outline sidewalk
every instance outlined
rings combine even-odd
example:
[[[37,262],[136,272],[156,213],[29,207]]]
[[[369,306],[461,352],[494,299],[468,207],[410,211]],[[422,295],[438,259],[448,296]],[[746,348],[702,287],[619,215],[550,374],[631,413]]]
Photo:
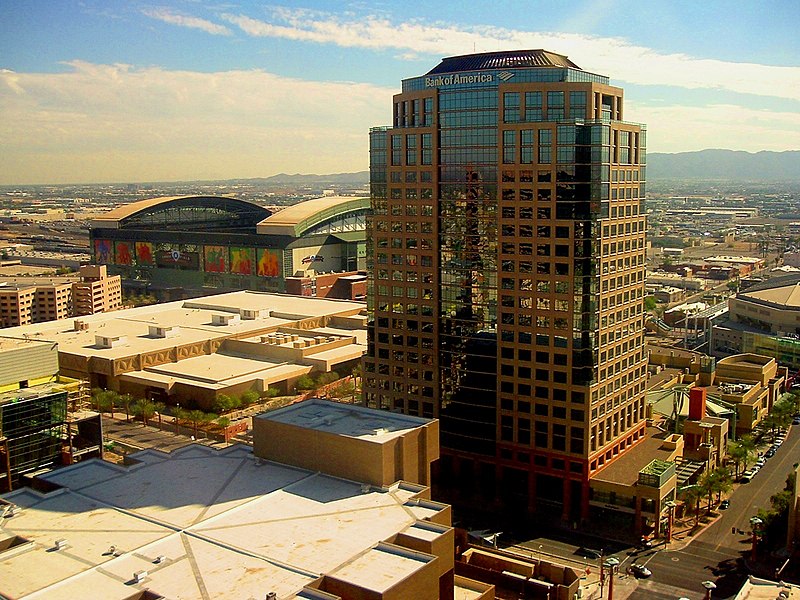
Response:
[[[115,413],[113,418],[105,415],[102,417],[104,437],[107,441],[112,441],[131,451],[136,451],[142,449],[154,449],[169,452],[192,443],[198,443],[217,448],[223,448],[230,444],[202,437],[202,432],[199,433],[199,438],[195,439],[193,435],[181,433],[175,433],[173,423],[162,423],[163,430],[159,430],[157,423],[146,426],[140,421],[134,421],[126,422],[124,413]]]

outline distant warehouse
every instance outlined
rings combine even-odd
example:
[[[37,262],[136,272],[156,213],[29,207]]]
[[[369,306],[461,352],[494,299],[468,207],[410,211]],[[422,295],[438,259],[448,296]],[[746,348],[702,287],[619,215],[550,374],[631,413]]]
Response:
[[[109,273],[121,275],[126,290],[154,293],[165,300],[233,290],[286,291],[286,278],[315,276],[320,273],[351,272],[365,269],[365,218],[370,198],[330,196],[306,201],[276,212],[253,203],[228,197],[204,196],[178,196],[147,199],[119,207],[92,221],[90,236],[94,262],[108,266]]]

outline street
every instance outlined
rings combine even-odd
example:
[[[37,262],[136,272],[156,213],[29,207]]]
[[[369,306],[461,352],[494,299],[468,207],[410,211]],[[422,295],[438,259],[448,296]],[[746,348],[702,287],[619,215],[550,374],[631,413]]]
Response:
[[[620,562],[614,593],[615,598],[674,600],[683,597],[694,599],[703,598],[706,591],[701,582],[712,581],[717,586],[711,598],[731,598],[738,592],[747,574],[744,558],[748,558],[752,542],[749,519],[757,513],[758,508],[770,508],[770,496],[783,488],[787,476],[800,456],[800,426],[790,427],[785,441],[749,484],[739,484],[729,497],[730,509],[719,511],[718,519],[690,540],[675,538],[667,548],[662,542],[651,549],[641,550],[599,540],[582,546],[604,550],[606,556],[615,556]],[[556,540],[552,537],[538,538],[517,545],[514,550],[531,557],[559,561],[589,573],[584,579],[585,583],[597,585],[600,559],[583,558],[580,554],[580,547],[568,535]],[[652,577],[638,580],[626,572],[634,562],[648,567],[652,572]],[[732,528],[744,532],[734,534]]]

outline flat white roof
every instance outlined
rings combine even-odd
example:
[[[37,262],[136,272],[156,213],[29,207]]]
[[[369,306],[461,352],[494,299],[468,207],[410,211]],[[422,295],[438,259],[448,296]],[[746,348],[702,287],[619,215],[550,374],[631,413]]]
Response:
[[[428,424],[431,420],[422,418],[383,411],[376,411],[362,407],[318,399],[310,399],[253,417],[299,426],[300,427],[379,442],[385,442],[406,432]]]
[[[387,589],[427,563],[433,557],[404,549],[388,553],[382,541],[413,525],[418,517],[410,508],[418,491],[412,486],[393,486],[390,490],[362,489],[361,484],[274,463],[254,460],[248,447],[236,446],[220,451],[193,444],[168,454],[150,450],[131,455],[140,463],[125,468],[95,459],[44,475],[45,479],[64,488],[43,495],[26,488],[3,496],[23,509],[3,522],[2,534],[22,536],[33,543],[0,553],[2,570],[15,576],[0,578],[0,593],[17,598],[88,597],[122,599],[146,589],[170,598],[207,598],[239,600],[273,591],[281,598],[294,596],[324,573],[374,589]],[[148,571],[141,583],[133,581],[137,571]],[[55,540],[66,539],[66,548],[55,550]]]

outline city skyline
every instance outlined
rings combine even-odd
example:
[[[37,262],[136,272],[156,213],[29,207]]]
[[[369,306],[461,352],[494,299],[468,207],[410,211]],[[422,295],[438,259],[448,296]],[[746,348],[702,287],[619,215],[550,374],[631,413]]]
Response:
[[[573,3],[569,7],[507,2],[496,8],[477,6],[465,10],[453,1],[431,6],[413,1],[397,8],[375,3],[336,4],[317,0],[290,6],[265,6],[250,2],[227,4],[171,1],[165,4],[138,2],[111,4],[89,1],[0,3],[0,110],[5,117],[0,121],[0,184],[166,181],[258,177],[284,172],[328,173],[366,170],[368,159],[366,133],[371,125],[392,121],[386,108],[400,78],[412,77],[444,56],[539,47],[566,55],[585,71],[611,76],[611,84],[626,87],[626,112],[647,123],[650,152],[676,152],[715,148],[752,151],[800,149],[800,44],[793,31],[800,8],[793,2],[771,2],[770,7],[678,2],[656,7],[602,0]]]

